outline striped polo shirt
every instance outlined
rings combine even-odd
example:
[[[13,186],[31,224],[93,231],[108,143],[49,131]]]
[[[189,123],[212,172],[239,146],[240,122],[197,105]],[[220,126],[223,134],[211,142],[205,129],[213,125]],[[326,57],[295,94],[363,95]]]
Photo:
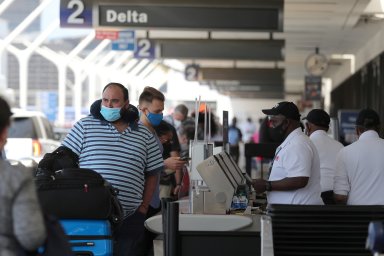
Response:
[[[76,123],[63,141],[61,145],[68,147],[79,156],[79,164],[81,168],[88,168],[96,171],[115,187],[119,189],[119,193],[118,197],[123,207],[125,216],[132,214],[138,208],[142,201],[142,197],[144,189],[145,175],[149,175],[156,174],[163,169],[163,159],[157,142],[154,136],[146,127],[141,124],[136,124],[132,127],[127,127],[123,133],[120,133],[111,123],[97,119],[91,116],[87,116]]]

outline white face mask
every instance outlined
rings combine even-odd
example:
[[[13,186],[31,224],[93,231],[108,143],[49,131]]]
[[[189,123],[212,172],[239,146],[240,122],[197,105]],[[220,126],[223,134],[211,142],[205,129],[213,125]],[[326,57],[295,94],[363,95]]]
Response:
[[[180,127],[181,123],[181,121],[180,120],[176,120],[175,118],[174,122],[174,126],[176,129]]]

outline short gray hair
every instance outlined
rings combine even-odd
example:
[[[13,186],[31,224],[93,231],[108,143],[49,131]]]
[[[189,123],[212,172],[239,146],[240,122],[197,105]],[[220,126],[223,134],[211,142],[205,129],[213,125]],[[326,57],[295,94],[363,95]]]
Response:
[[[174,110],[174,112],[178,112],[182,114],[185,117],[187,117],[188,113],[188,109],[186,105],[182,104],[180,104],[176,106]]]

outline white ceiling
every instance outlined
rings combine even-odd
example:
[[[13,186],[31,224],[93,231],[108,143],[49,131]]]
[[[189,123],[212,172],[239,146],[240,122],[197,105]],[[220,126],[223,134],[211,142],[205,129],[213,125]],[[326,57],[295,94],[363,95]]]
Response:
[[[383,25],[383,21],[376,21],[369,19],[365,22],[361,22],[361,17],[367,15],[371,12],[377,13],[382,12],[380,5],[380,0],[285,0],[284,7],[284,33],[274,33],[272,38],[279,39],[285,39],[286,45],[284,50],[285,56],[285,61],[277,63],[253,61],[236,61],[230,60],[226,61],[204,60],[183,60],[184,63],[197,63],[201,66],[206,67],[237,67],[241,68],[254,67],[285,67],[285,90],[286,94],[300,95],[304,87],[304,76],[307,75],[304,65],[305,60],[309,54],[314,53],[317,46],[319,51],[327,56],[330,64],[328,70],[324,75],[325,77],[330,76],[347,61],[338,59],[332,59],[333,56],[344,54],[354,54],[371,38],[378,32]],[[212,39],[268,39],[270,35],[266,33],[242,32],[220,32],[212,31],[210,35]],[[151,31],[149,37],[158,38],[170,37],[173,38],[179,37],[184,38],[188,37],[193,38],[207,38],[207,31],[195,32],[178,32],[168,33],[164,31]]]
[[[306,73],[304,66],[304,62],[307,56],[314,51],[317,46],[320,52],[326,55],[329,60],[333,54],[352,54],[358,50],[364,43],[367,39],[377,32],[374,26],[367,26],[362,29],[356,26],[360,18],[370,1],[368,0],[327,0],[323,1],[309,0],[285,0],[284,21],[284,37],[286,40],[286,57],[285,62],[286,74],[286,93],[303,91],[303,80]],[[328,68],[338,68],[333,65]]]

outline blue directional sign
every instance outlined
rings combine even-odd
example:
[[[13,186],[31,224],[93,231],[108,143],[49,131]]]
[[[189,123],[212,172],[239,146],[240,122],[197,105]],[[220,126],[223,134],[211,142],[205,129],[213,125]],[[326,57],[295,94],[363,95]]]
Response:
[[[135,49],[135,32],[133,31],[120,31],[119,34],[119,36],[117,40],[112,41],[112,50],[125,51],[134,51]]]
[[[145,39],[138,39],[136,43],[136,48],[134,53],[134,57],[137,58],[145,58],[152,59],[156,58],[156,55],[155,44],[153,40]]]
[[[92,15],[92,0],[60,0],[60,27],[64,27],[85,28],[93,26]]]

